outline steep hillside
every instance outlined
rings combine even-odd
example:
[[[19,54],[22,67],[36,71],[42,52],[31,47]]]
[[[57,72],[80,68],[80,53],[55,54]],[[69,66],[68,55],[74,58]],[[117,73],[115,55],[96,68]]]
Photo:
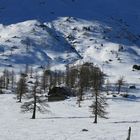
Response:
[[[57,31],[62,33],[64,38],[76,49],[83,58],[83,59],[79,61],[87,61],[92,62],[97,65],[99,66],[108,74],[114,79],[116,77],[122,76],[122,75],[126,77],[126,79],[130,82],[135,81],[139,82],[140,78],[137,74],[139,73],[137,72],[132,71],[132,68],[134,64],[139,64],[140,62],[140,46],[139,48],[140,41],[140,37],[130,31],[128,26],[125,22],[118,20],[118,21],[114,19],[110,19],[109,24],[105,24],[101,22],[97,21],[91,21],[83,20],[75,18],[65,17],[67,18],[61,18],[52,22],[51,27],[55,28]]]
[[[26,64],[33,65],[43,66],[48,64],[49,63],[59,64],[63,63],[63,64],[71,62],[80,58],[80,56],[76,51],[63,37],[58,35],[59,34],[47,26],[38,22],[34,20],[35,21],[28,21],[16,24],[8,25],[10,26],[5,26],[1,25],[0,30],[0,66],[3,67],[13,67],[13,68],[17,65],[23,65],[25,66]]]
[[[133,64],[140,64],[140,30],[139,26],[140,22],[140,2],[137,0],[92,0],[32,0],[21,0],[23,1],[15,0],[0,0],[0,49],[0,65],[2,68],[9,67],[17,67],[21,68],[21,65],[31,64],[39,66],[41,65],[45,65],[51,62],[55,65],[58,64],[64,64],[73,62],[79,59],[80,62],[89,61],[99,66],[108,74],[112,76],[112,79],[121,75],[127,77],[128,81],[135,81],[139,82],[139,71],[132,71]]]

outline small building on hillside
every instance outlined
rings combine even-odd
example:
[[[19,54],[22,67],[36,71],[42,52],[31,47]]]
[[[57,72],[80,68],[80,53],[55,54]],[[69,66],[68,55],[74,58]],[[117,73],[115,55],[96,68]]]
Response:
[[[50,90],[48,94],[48,101],[59,101],[67,99],[70,97],[74,97],[75,95],[73,91],[69,88],[65,87],[54,87],[51,89]]]

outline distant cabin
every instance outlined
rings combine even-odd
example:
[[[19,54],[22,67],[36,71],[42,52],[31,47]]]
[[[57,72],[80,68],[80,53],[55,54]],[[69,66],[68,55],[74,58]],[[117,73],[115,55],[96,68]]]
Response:
[[[51,89],[50,90],[48,94],[48,101],[61,101],[69,98],[70,97],[74,97],[75,95],[73,91],[69,88],[65,87],[54,87]]]

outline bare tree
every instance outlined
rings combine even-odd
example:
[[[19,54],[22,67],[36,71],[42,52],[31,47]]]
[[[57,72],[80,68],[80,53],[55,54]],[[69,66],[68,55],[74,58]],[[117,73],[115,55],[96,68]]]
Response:
[[[42,89],[45,91],[47,86],[47,72],[44,70],[42,75],[41,84]]]
[[[71,88],[75,88],[76,87],[76,83],[78,78],[78,69],[75,67],[71,67],[70,70],[70,86]]]
[[[80,69],[79,76],[79,95],[78,93],[79,97],[79,101],[82,101],[83,99],[83,93],[85,86],[85,81],[86,83],[85,78],[86,77],[85,72],[86,72],[84,67],[83,65]]]
[[[17,83],[17,87],[16,91],[17,95],[17,99],[19,99],[18,103],[19,102],[21,102],[22,98],[22,96],[26,94],[27,90],[26,77],[22,74],[21,73],[19,81]]]
[[[29,70],[29,64],[26,64],[25,67],[25,73],[28,74]]]
[[[79,86],[78,84],[79,88],[79,94],[78,92],[79,100],[80,102],[81,100],[82,102],[84,93],[85,89],[86,91],[90,88],[91,88],[92,83],[93,79],[92,77],[94,70],[93,64],[91,63],[84,63],[81,67],[80,65],[79,73],[79,77],[78,75],[79,79]]]
[[[33,68],[31,65],[30,70],[30,78],[33,78],[33,71],[34,73]]]
[[[41,82],[41,87],[45,92],[47,88],[48,90],[50,86],[53,82],[54,82],[52,78],[52,73],[50,69],[45,69],[47,70],[44,70],[42,75]]]
[[[16,80],[15,73],[12,69],[12,72],[10,72],[10,77],[11,87],[13,90],[14,86]]]
[[[110,82],[107,78],[105,89],[106,93],[109,94],[110,86]]]
[[[3,77],[1,75],[0,80],[0,94],[3,94],[3,90],[2,92],[3,86]]]
[[[69,63],[66,67],[66,86],[70,87],[70,68]]]
[[[120,94],[122,86],[125,84],[124,77],[122,75],[117,81],[116,83],[118,92],[118,94]]]
[[[46,110],[48,113],[48,109],[49,105],[47,103],[48,100],[47,97],[44,96],[41,92],[41,88],[39,87],[39,83],[37,79],[36,80],[33,87],[32,88],[32,94],[31,92],[29,96],[28,94],[28,99],[30,100],[26,102],[21,106],[22,112],[32,112],[32,119],[35,119],[36,117],[36,112],[38,111],[42,113],[44,113]]]
[[[10,74],[8,70],[6,68],[3,72],[3,84],[5,89],[9,89],[8,88],[10,82],[9,78]]]

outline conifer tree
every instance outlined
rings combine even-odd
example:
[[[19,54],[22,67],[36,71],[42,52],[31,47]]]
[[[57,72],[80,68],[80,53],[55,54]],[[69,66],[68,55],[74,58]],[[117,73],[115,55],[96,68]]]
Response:
[[[98,117],[98,116],[103,118],[107,118],[106,115],[107,115],[106,108],[107,104],[106,100],[104,96],[101,92],[101,88],[103,83],[103,74],[100,69],[95,67],[92,74],[93,82],[92,80],[94,94],[94,98],[92,99],[94,99],[92,105],[90,107],[92,111],[92,114],[94,114],[94,123],[97,123]]]

